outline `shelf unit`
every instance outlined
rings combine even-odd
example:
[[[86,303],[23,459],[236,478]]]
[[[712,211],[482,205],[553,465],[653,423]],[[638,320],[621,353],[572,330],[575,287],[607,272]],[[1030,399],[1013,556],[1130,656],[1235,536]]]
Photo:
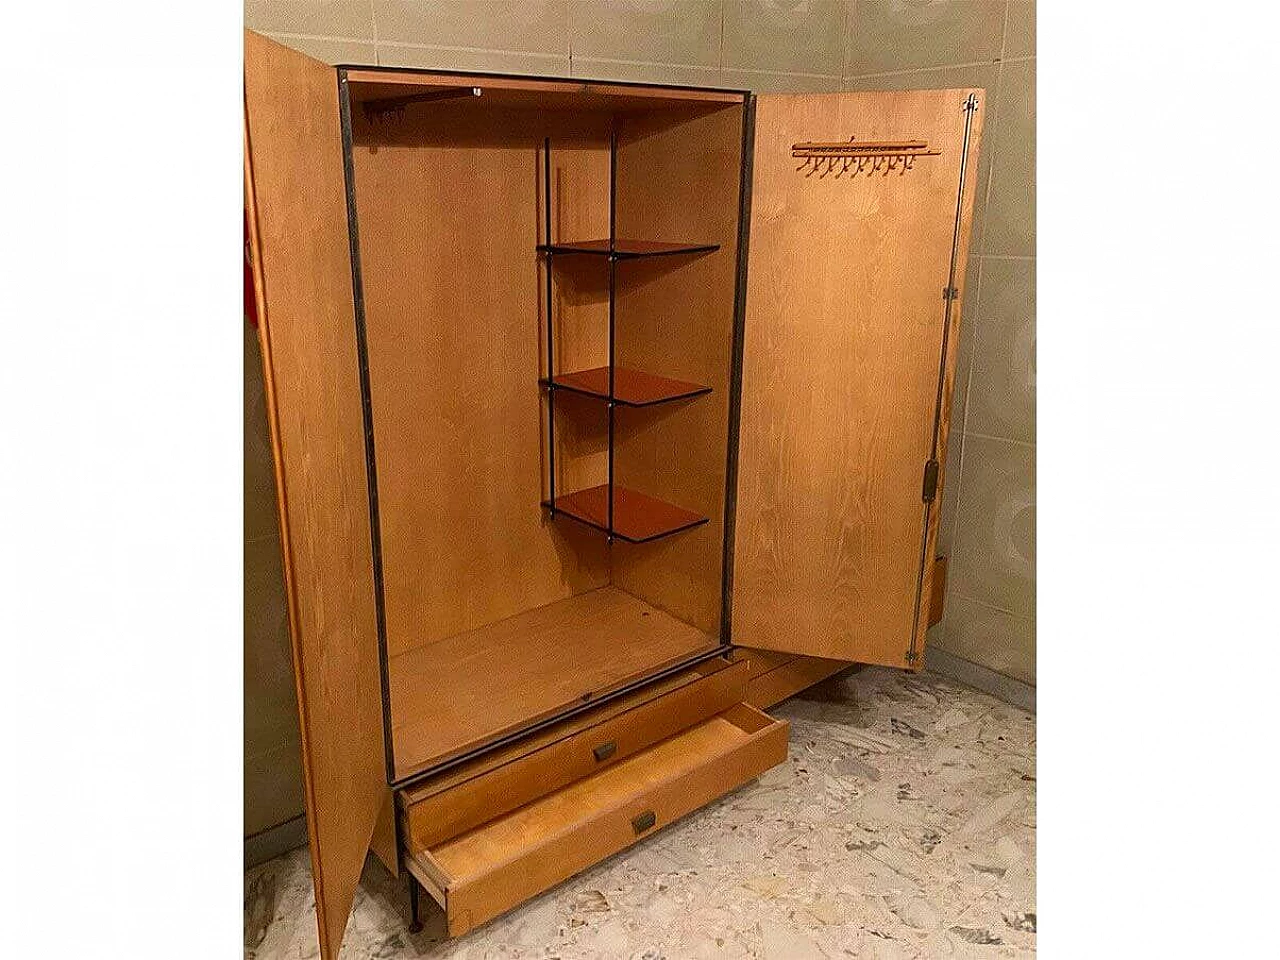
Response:
[[[613,370],[613,401],[621,406],[644,407],[691,398],[711,392],[711,387],[661,376],[627,368],[619,367]],[[557,374],[552,378],[542,378],[539,383],[554,390],[564,390],[606,401],[610,399],[610,367],[599,367],[581,371]]]
[[[626,260],[676,255],[712,252],[719,248],[717,244],[690,244],[628,239],[607,239],[577,241],[557,244],[540,244],[537,248],[538,252],[565,255],[585,255],[608,256],[616,260]]]
[[[543,506],[629,543],[644,543],[707,523],[707,517],[623,486],[603,484],[556,497],[554,501],[544,501]]]
[[[615,484],[615,424],[617,407],[642,407],[695,398],[711,392],[711,387],[615,365],[617,264],[624,261],[666,256],[703,254],[720,249],[718,245],[617,238],[616,232],[617,134],[610,135],[609,184],[609,235],[606,239],[552,242],[550,137],[543,141],[544,242],[536,245],[536,251],[545,257],[546,361],[548,374],[538,381],[548,393],[548,458],[549,496],[541,502],[553,519],[560,514],[605,533],[610,542],[646,543],[704,524],[709,518],[649,495]],[[608,365],[584,370],[557,374],[554,363],[555,345],[553,274],[555,257],[582,255],[607,258],[608,270]],[[557,496],[555,468],[555,394],[561,389],[605,402],[608,414],[607,483]]]

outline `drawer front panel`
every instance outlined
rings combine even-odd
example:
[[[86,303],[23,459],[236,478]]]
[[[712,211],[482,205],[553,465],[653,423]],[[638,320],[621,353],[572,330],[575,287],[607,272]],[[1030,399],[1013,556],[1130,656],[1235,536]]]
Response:
[[[645,699],[640,691],[632,704],[603,705],[600,713],[572,723],[561,733],[549,732],[530,747],[512,747],[505,761],[496,766],[482,760],[480,766],[451,773],[446,778],[402,793],[406,844],[410,852],[427,849],[614,764],[731,707],[747,696],[747,663],[716,660],[695,667],[667,683],[662,694]]]
[[[763,773],[786,758],[788,725],[744,704],[739,704],[619,763],[459,837],[414,855],[413,872],[429,877],[433,894],[444,902],[450,936],[460,935],[651,834]]]

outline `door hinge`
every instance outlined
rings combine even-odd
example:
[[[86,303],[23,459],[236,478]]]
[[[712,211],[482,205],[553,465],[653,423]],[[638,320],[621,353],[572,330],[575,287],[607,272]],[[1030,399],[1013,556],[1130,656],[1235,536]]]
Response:
[[[917,659],[917,654],[914,648],[914,639],[913,641],[912,648],[907,651],[905,660],[909,663],[913,663]]]
[[[978,106],[978,100],[977,95],[971,93],[966,99],[963,105],[963,109],[968,112],[971,112],[976,110]]]
[[[924,503],[932,503],[936,497],[939,475],[939,462],[935,459],[931,459],[925,463],[922,490],[922,498]]]
[[[942,294],[943,301],[951,301],[958,300],[960,296],[960,292],[958,288],[953,286],[943,287]]]

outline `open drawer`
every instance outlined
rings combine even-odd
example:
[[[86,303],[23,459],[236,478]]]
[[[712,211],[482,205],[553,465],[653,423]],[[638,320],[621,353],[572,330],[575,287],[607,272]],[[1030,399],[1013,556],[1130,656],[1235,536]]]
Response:
[[[449,936],[458,936],[581,871],[750,780],[786,758],[788,725],[744,704],[737,704],[629,757],[473,829],[427,847],[409,847],[406,867],[445,909]]]
[[[748,661],[717,658],[696,665],[584,713],[399,792],[402,830],[408,850],[429,848],[635,754],[747,699]]]

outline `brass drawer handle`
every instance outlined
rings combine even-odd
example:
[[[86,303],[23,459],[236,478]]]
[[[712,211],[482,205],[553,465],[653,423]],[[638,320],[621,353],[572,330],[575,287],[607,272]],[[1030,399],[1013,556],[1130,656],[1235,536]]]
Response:
[[[634,832],[638,835],[653,827],[656,822],[656,815],[653,810],[649,810],[640,814],[631,820]]]
[[[616,741],[610,741],[596,747],[593,752],[597,762],[601,762],[613,756],[616,752]]]

